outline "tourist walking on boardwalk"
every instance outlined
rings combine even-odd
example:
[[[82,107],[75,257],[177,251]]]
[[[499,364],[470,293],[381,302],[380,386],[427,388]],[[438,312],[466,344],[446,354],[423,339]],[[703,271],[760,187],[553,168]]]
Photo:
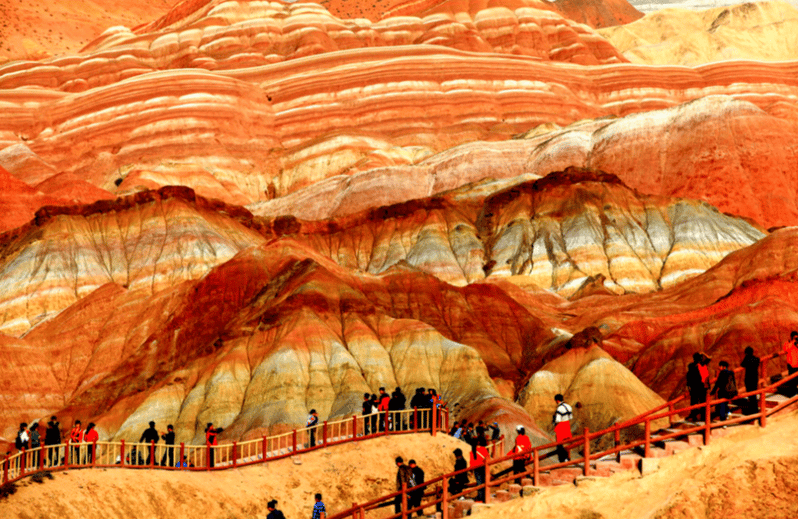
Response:
[[[269,514],[267,515],[267,519],[285,519],[284,515],[281,510],[277,510],[277,500],[272,500],[267,503],[267,509],[269,510]]]
[[[570,421],[572,420],[573,414],[571,406],[564,402],[564,398],[562,394],[556,394],[555,399],[557,406],[552,419],[556,440],[559,443],[556,450],[560,462],[570,461],[570,457],[562,442],[572,438]]]
[[[88,444],[87,447],[87,452],[83,463],[93,463],[95,459],[96,442],[99,440],[99,435],[95,428],[95,424],[91,421],[84,432],[83,438],[83,442]]]
[[[423,410],[425,409],[429,400],[425,394],[423,388],[417,388],[414,395],[411,399],[410,404],[410,409],[416,409],[419,411],[417,417],[418,423],[414,423],[414,428],[424,428],[426,423]],[[415,412],[414,417],[415,419]]]
[[[494,442],[498,441],[501,437],[501,434],[500,429],[498,425],[498,422],[494,422],[488,427],[491,431],[491,441]]]
[[[525,472],[527,463],[532,449],[530,439],[525,433],[525,428],[519,424],[516,428],[517,434],[514,447],[512,452],[516,455],[513,460],[513,473],[517,475]],[[521,477],[515,479],[515,483],[519,485],[521,484]]]
[[[411,459],[408,463],[408,466],[412,469],[413,481],[416,486],[423,484],[425,481],[425,472],[419,467],[418,467],[415,460]],[[410,493],[409,509],[420,507],[424,494],[424,488],[419,488]],[[419,509],[417,512],[418,517],[423,516],[423,509]]]
[[[147,443],[147,457],[146,464],[150,465],[154,457],[154,448],[153,444],[157,444],[159,441],[159,435],[156,429],[154,421],[150,421],[148,428],[144,430],[140,438],[139,443]]]
[[[706,388],[703,382],[699,367],[703,356],[697,352],[693,354],[693,362],[688,365],[686,377],[686,382],[690,396],[690,405],[693,406],[706,402]],[[699,408],[691,411],[687,417],[687,421],[694,421],[699,420],[702,415],[702,410]]]
[[[163,466],[174,467],[174,451],[175,435],[173,425],[167,425],[167,433],[161,433],[161,437],[164,441],[166,446],[167,446],[164,452],[161,460],[160,465]],[[168,465],[166,463],[167,455],[169,460]]]
[[[400,493],[395,497],[394,502],[395,513],[398,513],[402,512],[402,496],[403,484],[406,490],[415,486],[412,469],[407,465],[405,465],[402,457],[398,457],[394,460],[397,466],[396,485],[396,490]]]
[[[718,363],[721,369],[711,392],[712,396],[717,393],[719,398],[724,399],[732,399],[738,394],[734,372],[729,369],[729,364],[725,360]],[[720,402],[717,407],[720,421],[726,421],[728,414],[728,402]]]
[[[368,436],[370,433],[370,424],[371,420],[370,416],[372,413],[373,405],[372,407],[371,395],[368,393],[364,393],[364,399],[362,405],[362,412],[364,427],[364,436]]]
[[[312,515],[311,519],[326,519],[326,509],[324,504],[322,501],[322,493],[316,493],[314,497],[315,499],[315,503],[313,508]]]
[[[319,422],[317,411],[315,409],[311,409],[311,410],[306,423],[306,427],[309,433],[309,444],[311,448],[315,447],[316,441],[316,429]]]
[[[785,354],[785,360],[787,364],[788,376],[792,375],[798,371],[798,332],[792,331],[790,336],[790,340],[785,343],[783,347],[783,350]],[[786,396],[793,396],[797,392],[796,388],[798,388],[798,377],[787,383],[783,386]]]
[[[400,398],[400,392],[394,391],[391,395],[388,406],[390,417],[389,423],[392,425],[391,430],[398,431],[402,430],[402,414],[400,411],[404,410],[404,399],[403,394]]]
[[[83,431],[80,420],[75,420],[73,427],[70,432],[69,439],[72,446],[71,460],[69,461],[73,464],[80,464],[80,444],[83,439]]]
[[[31,448],[34,452],[33,453],[33,461],[32,459],[33,466],[39,466],[39,457],[41,453],[39,449],[41,445],[41,437],[39,431],[39,423],[37,422],[31,425],[30,430],[31,444]]]
[[[378,398],[376,394],[371,394],[371,403],[372,407],[371,416],[371,433],[376,434],[378,429],[377,426],[377,422],[379,418],[379,411],[378,413],[379,403]]]
[[[749,346],[744,349],[745,355],[741,364],[745,371],[744,376],[744,382],[746,393],[758,390],[760,361],[759,357],[755,356],[753,348]],[[757,406],[757,396],[751,395],[747,397],[746,408],[743,414],[752,414],[756,412]]]
[[[55,447],[61,443],[60,424],[57,420],[56,416],[52,416],[50,420],[47,424],[47,429],[45,433],[45,445],[48,446],[48,465],[52,467],[60,463],[59,447]]]
[[[457,474],[450,479],[450,496],[453,496],[462,492],[465,487],[469,482],[468,472],[461,472],[463,473]],[[457,472],[466,469],[468,465],[461,449],[457,448],[453,452],[455,456],[455,460],[454,471]]]
[[[472,448],[470,459],[470,467],[474,469],[475,480],[477,485],[482,485],[485,481],[485,462],[490,457],[486,447],[487,443],[485,437],[478,437]],[[485,489],[484,487],[477,490],[477,494],[476,501],[480,502],[484,502],[485,498]]]
[[[30,434],[27,428],[29,424],[22,422],[24,423],[20,423],[20,427],[17,434],[15,438],[15,446],[16,450],[20,451],[24,449],[27,451],[30,447],[29,443],[30,439]]]
[[[390,401],[390,396],[386,392],[384,387],[380,387],[379,390],[378,402],[379,418],[379,431],[384,431],[386,426],[386,422],[388,418],[389,405]]]
[[[402,391],[400,387],[396,387],[395,392],[396,403],[395,406],[398,411],[402,411],[406,409],[407,402],[406,397]],[[401,426],[400,430],[407,430],[407,422],[403,414],[399,412],[398,416],[398,420]]]
[[[206,438],[206,447],[208,451],[208,467],[213,468],[215,464],[215,447],[217,444],[217,435],[221,432],[221,428],[217,429],[213,427],[213,422],[208,422],[205,430]]]

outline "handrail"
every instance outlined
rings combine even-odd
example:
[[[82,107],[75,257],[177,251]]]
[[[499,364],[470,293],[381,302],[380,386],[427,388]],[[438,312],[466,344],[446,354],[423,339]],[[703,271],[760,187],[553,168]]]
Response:
[[[68,440],[63,443],[22,450],[4,458],[2,462],[2,483],[13,482],[37,472],[87,468],[123,468],[202,471],[209,470],[222,470],[271,461],[331,446],[383,436],[399,434],[447,432],[449,409],[442,407],[437,409],[425,408],[380,412],[369,415],[356,415],[340,420],[322,422],[315,426],[242,442],[234,441],[213,446],[199,445],[127,442],[123,440],[72,443]],[[184,460],[187,466],[177,466]]]
[[[621,452],[638,447],[643,447],[644,457],[651,457],[651,444],[694,433],[703,433],[704,444],[710,444],[711,430],[719,427],[758,420],[762,427],[766,426],[767,417],[798,402],[798,393],[771,408],[767,406],[766,397],[785,384],[798,381],[798,372],[749,392],[743,392],[730,399],[708,399],[702,403],[677,409],[674,405],[684,399],[683,395],[649,410],[631,419],[592,433],[585,427],[583,434],[566,440],[552,442],[534,447],[531,453],[519,454],[513,453],[485,460],[485,481],[478,485],[472,485],[457,494],[450,495],[447,482],[456,475],[475,471],[475,466],[439,476],[411,489],[407,488],[369,501],[328,517],[328,519],[343,519],[350,516],[354,519],[365,519],[364,511],[388,505],[392,499],[402,494],[401,511],[384,519],[405,519],[415,511],[441,504],[442,519],[448,519],[448,503],[456,498],[484,489],[485,502],[490,502],[490,488],[518,478],[532,477],[533,486],[539,484],[540,479],[541,461],[552,455],[554,451],[540,454],[561,445],[568,449],[582,446],[582,458],[546,465],[545,470],[550,470],[583,464],[580,470],[586,477],[591,471],[590,462],[615,454],[620,459]],[[699,409],[704,411],[703,424],[673,432],[652,435],[650,423]],[[722,403],[729,403],[751,397],[759,398],[759,412],[715,422],[711,421],[712,407]],[[532,467],[519,474],[514,474],[491,480],[490,467],[516,459],[522,456],[526,459],[525,467],[531,463]],[[434,500],[424,502],[418,507],[408,509],[406,493],[424,489],[424,495],[437,496]],[[646,427],[644,437],[624,442],[620,442],[620,432],[642,424]],[[614,435],[614,446],[599,452],[591,453],[591,442],[610,434]],[[767,378],[767,362],[784,354],[776,353],[761,358],[759,384]],[[743,368],[737,368],[735,374]]]

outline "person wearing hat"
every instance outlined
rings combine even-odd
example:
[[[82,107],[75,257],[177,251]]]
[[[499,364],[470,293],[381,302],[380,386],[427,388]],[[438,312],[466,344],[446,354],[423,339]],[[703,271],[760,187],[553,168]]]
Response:
[[[491,431],[491,442],[495,442],[499,440],[501,436],[501,433],[497,422],[494,421],[489,427]]]
[[[512,452],[515,454],[513,461],[513,473],[517,475],[526,471],[525,466],[529,459],[530,454],[532,450],[531,442],[529,438],[525,433],[525,428],[519,424],[516,428],[517,436],[515,441],[515,445]],[[519,485],[521,484],[521,477],[515,479],[515,483]]]

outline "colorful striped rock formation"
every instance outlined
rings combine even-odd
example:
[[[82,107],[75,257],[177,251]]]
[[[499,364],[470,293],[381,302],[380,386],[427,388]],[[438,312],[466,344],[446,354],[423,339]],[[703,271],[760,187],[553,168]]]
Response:
[[[775,228],[798,224],[798,104],[798,62],[722,61],[696,67],[632,64],[592,27],[632,21],[640,15],[623,0],[497,0],[338,2],[186,0],[157,18],[106,29],[80,52],[45,59],[12,61],[0,66],[0,347],[0,441],[13,439],[14,424],[57,414],[65,425],[73,418],[96,422],[102,438],[136,439],[147,421],[175,423],[179,441],[202,442],[202,423],[224,426],[223,441],[248,438],[301,426],[310,407],[327,420],[358,412],[362,394],[381,387],[435,387],[452,406],[456,418],[497,420],[506,431],[523,422],[540,442],[546,441],[552,391],[581,403],[577,425],[598,429],[684,390],[685,361],[698,349],[737,363],[743,344],[753,344],[761,354],[775,351],[798,317],[794,299],[796,230]]]

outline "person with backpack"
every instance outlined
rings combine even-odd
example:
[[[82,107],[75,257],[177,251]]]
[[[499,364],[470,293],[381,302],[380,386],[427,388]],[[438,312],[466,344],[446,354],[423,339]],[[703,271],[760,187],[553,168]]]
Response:
[[[309,435],[309,442],[310,448],[315,447],[316,441],[316,429],[319,422],[317,411],[315,409],[311,409],[306,423],[306,427],[308,431]]]
[[[160,438],[155,426],[155,422],[150,420],[149,426],[142,434],[138,443],[147,443],[147,457],[146,464],[149,465],[154,461],[153,456],[154,452],[154,448],[152,444],[157,444]]]
[[[711,392],[712,396],[717,392],[718,398],[725,399],[731,399],[737,396],[738,393],[736,383],[734,372],[729,369],[729,364],[725,360],[718,363],[721,369]],[[728,414],[728,402],[725,401],[718,404],[717,408],[720,421],[726,421]]]
[[[416,486],[413,474],[413,470],[407,465],[405,465],[402,457],[398,457],[394,460],[397,466],[396,485],[397,492],[401,492],[395,498],[394,503],[395,513],[402,513],[402,497],[403,483],[406,489]]]
[[[47,424],[47,429],[45,433],[45,445],[48,446],[48,464],[50,468],[60,463],[59,447],[57,447],[61,442],[60,424],[57,420],[56,416],[52,416],[50,420]]]
[[[746,392],[752,392],[758,390],[759,380],[760,359],[755,355],[752,347],[748,346],[744,351],[745,355],[741,364],[745,371],[744,376],[744,381]],[[756,413],[757,408],[757,399],[756,395],[748,395],[744,413],[748,415]]]
[[[706,402],[706,390],[699,367],[700,366],[702,357],[700,353],[697,352],[693,354],[693,362],[688,365],[686,376],[686,383],[690,396],[690,407]],[[698,408],[691,411],[685,420],[692,422],[700,419],[702,410]]]
[[[554,428],[554,432],[558,443],[556,451],[560,462],[570,461],[570,456],[563,443],[567,440],[572,438],[570,421],[573,419],[573,412],[571,406],[564,402],[564,398],[562,394],[554,395],[557,406],[552,421]]]

